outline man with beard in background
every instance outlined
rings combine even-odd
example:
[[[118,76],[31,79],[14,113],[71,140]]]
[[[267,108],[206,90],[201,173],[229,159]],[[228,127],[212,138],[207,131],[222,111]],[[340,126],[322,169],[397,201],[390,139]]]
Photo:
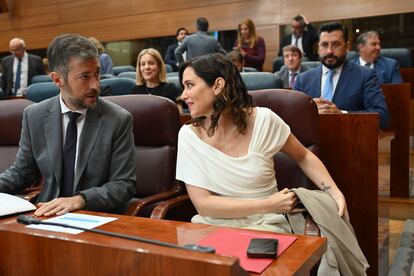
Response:
[[[346,54],[348,46],[348,29],[339,22],[330,22],[320,26],[319,35],[318,51],[320,60],[322,64],[316,68],[299,75],[295,83],[294,90],[300,91],[305,93],[312,97],[317,104],[319,113],[336,113],[359,112],[375,112],[379,113],[381,129],[386,128],[389,122],[389,116],[385,98],[380,88],[378,78],[374,71],[346,60]]]

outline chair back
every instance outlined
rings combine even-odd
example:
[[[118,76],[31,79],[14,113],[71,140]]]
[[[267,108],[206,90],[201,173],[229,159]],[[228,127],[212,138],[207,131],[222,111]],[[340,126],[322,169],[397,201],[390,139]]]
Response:
[[[177,75],[171,75],[167,76],[167,83],[173,83],[179,91],[182,91],[182,88],[179,82],[179,76]]]
[[[358,53],[355,51],[347,51],[346,58],[348,60],[354,59],[354,58],[358,57]]]
[[[167,98],[150,95],[125,95],[123,96],[110,96],[105,98],[129,111],[133,117],[133,129],[136,152],[135,164],[137,179],[137,197],[140,198],[152,195],[166,191],[176,184],[175,175],[176,160],[179,125],[179,112],[175,103]]]
[[[19,146],[20,135],[21,131],[23,114],[23,110],[28,106],[32,104],[32,102],[28,100],[24,99],[15,99],[11,100],[6,100],[0,101],[0,127],[2,130],[0,137],[0,173],[4,172],[7,169],[14,163]]]
[[[255,68],[251,67],[243,67],[243,72],[257,72],[259,71]]]
[[[106,79],[100,80],[100,85],[103,86],[108,86],[111,88],[110,91],[110,95],[114,96],[119,95],[126,95],[131,94],[132,89],[136,84],[135,80],[134,80],[127,78],[108,78],[110,79]]]
[[[116,76],[112,74],[101,74],[100,77],[101,81],[102,79],[115,78]]]
[[[413,67],[412,58],[410,50],[406,48],[382,48],[381,51],[380,55],[386,57],[392,58],[398,61],[399,64],[401,68],[406,68]]]
[[[136,72],[129,71],[127,72],[123,72],[119,73],[117,77],[120,78],[129,78],[135,80],[136,80]]]
[[[291,131],[300,142],[311,151],[317,155],[319,154],[318,113],[317,107],[314,101],[308,96],[300,92],[282,89],[270,89],[272,90],[251,91],[250,93],[256,106],[266,107],[270,109],[274,112],[290,126]],[[310,189],[316,189],[316,187],[305,175],[295,161],[282,152],[278,152],[274,157],[276,176],[279,190],[285,188],[304,187]]]
[[[117,76],[122,72],[135,72],[135,67],[133,66],[128,65],[126,66],[117,66],[113,67],[113,73],[116,77]]]
[[[174,71],[173,67],[169,64],[165,64],[166,69],[166,73],[169,73]]]
[[[170,77],[178,77],[178,72],[168,72],[167,74],[167,78]]]
[[[320,64],[321,66],[321,62],[319,61],[302,61],[301,64],[304,65],[308,66],[311,69],[319,66]]]
[[[280,70],[283,65],[284,65],[284,61],[282,57],[279,57],[275,58],[272,62],[272,72],[274,73]]]
[[[26,98],[31,101],[34,102],[40,102],[47,99],[51,98],[59,94],[59,90],[53,82],[38,82],[40,83],[35,83],[28,86],[26,93]]]
[[[252,90],[273,89],[278,88],[282,88],[283,84],[277,80],[274,74],[267,72],[249,72],[247,73],[243,72],[242,71],[241,76],[245,84],[248,91]]]
[[[37,76],[33,76],[33,78],[31,80],[31,84],[43,82],[53,82],[52,78],[48,75],[35,75]]]

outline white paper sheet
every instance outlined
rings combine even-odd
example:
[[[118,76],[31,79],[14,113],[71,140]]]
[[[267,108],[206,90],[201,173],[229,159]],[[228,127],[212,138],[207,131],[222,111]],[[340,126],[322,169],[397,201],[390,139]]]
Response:
[[[110,217],[106,217],[90,215],[82,214],[71,213],[67,213],[67,214],[49,219],[43,221],[58,223],[81,227],[88,229],[91,229],[112,221],[116,220],[118,218]],[[78,234],[83,232],[83,230],[47,225],[29,225],[25,227],[32,228],[60,232],[72,234]]]
[[[18,213],[28,211],[35,210],[36,208],[33,204],[26,200],[18,197],[3,193],[0,193],[0,216],[1,216]]]

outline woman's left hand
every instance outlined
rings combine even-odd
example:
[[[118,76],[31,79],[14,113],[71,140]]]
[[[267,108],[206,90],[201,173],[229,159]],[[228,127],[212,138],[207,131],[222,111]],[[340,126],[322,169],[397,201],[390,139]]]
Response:
[[[349,221],[349,214],[348,212],[346,203],[345,198],[341,191],[337,190],[339,191],[333,191],[330,193],[333,198],[335,201],[338,207],[338,212],[339,216],[347,218]]]

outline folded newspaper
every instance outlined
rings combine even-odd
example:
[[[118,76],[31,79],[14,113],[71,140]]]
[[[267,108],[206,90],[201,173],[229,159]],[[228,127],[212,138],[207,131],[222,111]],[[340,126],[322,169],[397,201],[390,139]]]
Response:
[[[37,208],[33,205],[33,204],[26,200],[15,196],[3,193],[0,193],[0,216],[3,216],[18,213],[34,210]]]

